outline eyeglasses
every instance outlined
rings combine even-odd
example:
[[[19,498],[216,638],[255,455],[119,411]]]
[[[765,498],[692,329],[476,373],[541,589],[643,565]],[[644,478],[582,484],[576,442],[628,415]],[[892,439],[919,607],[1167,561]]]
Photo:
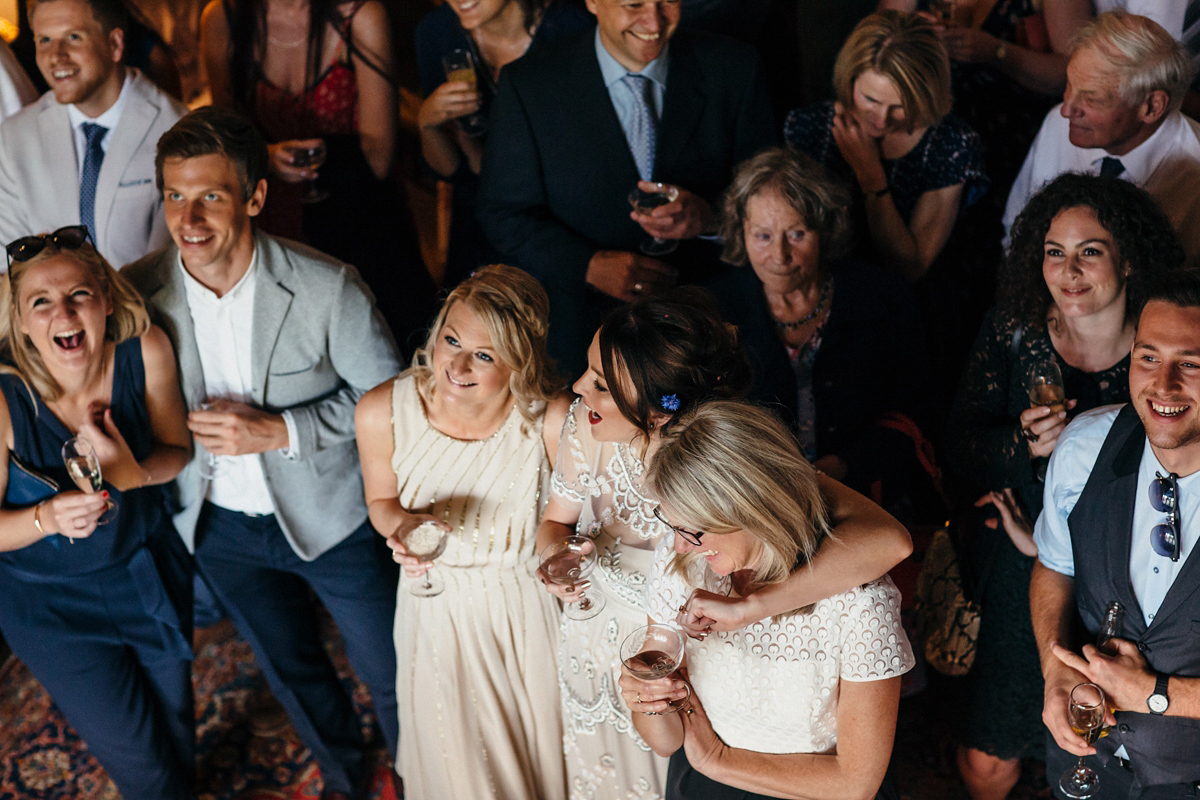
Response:
[[[702,546],[701,537],[706,534],[701,531],[690,531],[673,525],[666,520],[662,515],[660,507],[656,506],[653,513],[660,522],[674,532],[682,537],[691,544],[697,546]]]
[[[1177,562],[1180,556],[1181,536],[1181,517],[1179,509],[1179,492],[1176,473],[1170,473],[1165,477],[1156,471],[1156,478],[1149,487],[1149,498],[1152,505],[1156,510],[1167,514],[1167,520],[1153,527],[1151,531],[1151,545],[1158,555],[1169,558]]]
[[[73,225],[62,227],[48,234],[41,234],[22,237],[15,240],[6,246],[9,266],[14,262],[22,262],[32,258],[41,252],[49,245],[64,249],[74,250],[79,248],[90,239],[90,233],[86,225]]]

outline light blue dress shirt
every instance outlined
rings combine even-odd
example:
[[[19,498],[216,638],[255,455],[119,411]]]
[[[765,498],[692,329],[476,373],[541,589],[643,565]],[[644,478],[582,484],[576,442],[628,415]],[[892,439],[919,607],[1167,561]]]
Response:
[[[629,128],[636,104],[640,102],[633,92],[622,80],[630,71],[618,62],[603,46],[598,28],[594,40],[596,52],[603,79],[623,130],[628,138],[630,132]],[[654,112],[657,118],[661,120],[667,77],[669,44],[659,56],[638,73],[651,80],[653,87]]]

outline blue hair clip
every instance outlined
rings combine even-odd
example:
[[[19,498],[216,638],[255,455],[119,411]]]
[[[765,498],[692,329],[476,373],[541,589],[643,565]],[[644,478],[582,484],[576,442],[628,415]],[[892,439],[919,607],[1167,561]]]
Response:
[[[665,411],[676,412],[680,407],[680,400],[676,394],[663,395],[660,400],[660,406]]]

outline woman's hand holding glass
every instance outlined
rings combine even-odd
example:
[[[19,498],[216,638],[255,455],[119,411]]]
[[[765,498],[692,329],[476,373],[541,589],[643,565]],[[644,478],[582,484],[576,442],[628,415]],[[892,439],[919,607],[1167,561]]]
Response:
[[[36,513],[42,530],[46,535],[60,534],[71,540],[78,538],[86,538],[94,532],[100,523],[100,518],[107,511],[109,499],[107,491],[95,493],[87,493],[80,491],[66,491],[58,494],[42,503]]]
[[[320,138],[285,140],[268,145],[269,171],[289,183],[299,183],[315,180],[318,176],[317,169],[321,163],[313,163],[297,155],[305,151],[313,151],[324,145],[324,140]]]
[[[410,555],[403,542],[411,532],[424,523],[432,523],[441,529],[450,532],[451,528],[449,524],[429,514],[423,513],[412,513],[397,527],[387,539],[386,544],[393,552],[393,560],[402,566],[407,577],[414,578],[422,578],[433,565],[432,561],[423,561],[414,555]]]
[[[1067,411],[1074,408],[1077,401],[1073,399],[1065,402],[1065,410],[1055,412],[1052,407],[1042,405],[1034,406],[1022,412],[1019,419],[1022,435],[1027,441],[1030,457],[1050,457],[1058,439],[1067,424]]]
[[[418,126],[425,129],[436,128],[459,118],[478,112],[481,107],[480,95],[475,84],[462,80],[447,80],[434,90],[420,105],[417,118]]]
[[[110,484],[123,491],[145,485],[147,481],[146,471],[142,468],[113,420],[110,408],[97,408],[91,419],[79,426],[78,437],[85,440],[91,445],[105,480]]]

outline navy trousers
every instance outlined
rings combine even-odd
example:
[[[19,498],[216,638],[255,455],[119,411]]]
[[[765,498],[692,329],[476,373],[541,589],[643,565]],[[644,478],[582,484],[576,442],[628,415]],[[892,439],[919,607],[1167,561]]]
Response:
[[[394,759],[399,736],[396,696],[396,664],[393,635],[398,570],[385,543],[367,521],[335,547],[310,562],[303,561],[290,547],[274,516],[250,516],[206,503],[197,524],[195,553],[197,566],[253,651],[273,693],[286,710],[299,735],[313,753],[327,789],[352,793],[364,776],[364,738],[348,689],[341,683],[320,639],[316,613],[308,593],[310,587],[329,611],[344,638],[347,659],[371,693],[379,723]]]
[[[0,576],[0,626],[13,651],[44,686],[66,718],[113,780],[125,800],[187,800],[194,797],[194,709],[191,676],[190,607],[185,607],[190,584],[186,552],[171,529],[179,551],[173,563],[159,562],[144,548],[129,562],[80,576],[51,577],[16,574],[6,568]]]

